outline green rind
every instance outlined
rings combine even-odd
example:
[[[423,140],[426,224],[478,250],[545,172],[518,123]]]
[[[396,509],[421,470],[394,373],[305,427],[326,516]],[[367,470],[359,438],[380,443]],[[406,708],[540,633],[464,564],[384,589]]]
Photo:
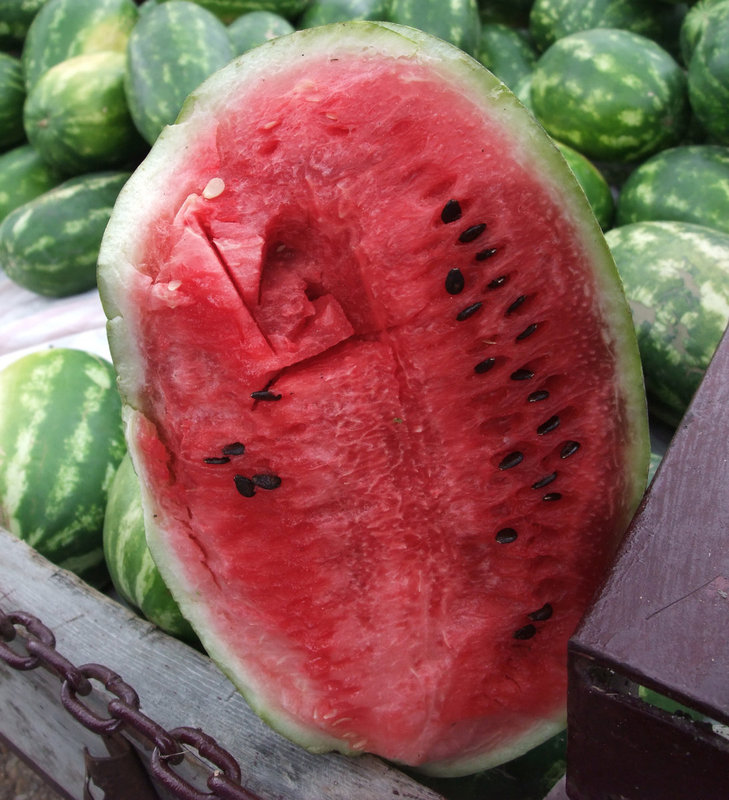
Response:
[[[189,190],[175,181],[177,165],[190,141],[207,129],[209,119],[221,113],[233,92],[252,91],[263,80],[307,56],[316,57],[323,52],[333,58],[353,52],[417,60],[471,99],[484,113],[509,129],[522,162],[531,166],[579,234],[587,259],[594,267],[596,313],[611,323],[602,332],[616,359],[616,395],[623,398],[628,427],[625,431],[625,463],[635,465],[629,477],[631,489],[622,511],[626,528],[643,494],[648,465],[649,442],[639,356],[629,311],[608,246],[578,184],[552,141],[506,86],[463,51],[421,31],[392,24],[349,22],[299,31],[255,48],[211,76],[186,102],[177,123],[163,131],[152,150],[121,193],[103,241],[99,259],[99,291],[108,320],[108,336],[125,405],[124,417],[129,442],[134,442],[147,421],[137,408],[143,388],[145,356],[131,330],[138,310],[129,303],[128,282],[145,250],[138,229],[157,214],[160,187],[171,189],[181,202]],[[154,498],[148,489],[142,456],[131,449],[132,459],[141,478],[148,543],[165,581],[200,637],[206,650],[228,675],[256,712],[280,732],[314,751],[338,750],[352,752],[348,743],[307,727],[275,706],[264,686],[257,683],[236,651],[210,633],[216,627],[209,610],[197,603],[194,590],[179,577],[184,573],[184,562],[166,547],[166,534],[154,515]],[[565,721],[562,713],[535,725],[516,747],[505,745],[485,755],[425,765],[424,770],[434,774],[460,775],[507,761],[561,731]]]
[[[234,58],[233,47],[224,24],[209,11],[187,0],[176,0],[152,8],[142,15],[129,40],[124,85],[131,115],[138,130],[148,143],[153,143],[163,128],[175,120],[188,94],[199,86],[204,79]]]
[[[574,149],[560,142],[555,142],[560,151],[577,178],[602,229],[606,230],[611,226],[615,212],[615,203],[610,186],[600,171],[590,160]]]
[[[129,455],[125,454],[119,465],[109,488],[103,526],[103,548],[106,565],[113,585],[120,597],[165,632],[189,642],[196,642],[197,638],[189,624],[182,615],[153,560],[146,542],[140,485]]]
[[[729,234],[729,147],[714,145],[686,145],[661,151],[636,168],[621,187],[617,205],[616,224],[620,225],[649,220],[675,220],[708,226]]]
[[[28,290],[50,297],[60,297],[74,294],[93,288],[96,282],[96,265],[101,239],[119,191],[128,178],[130,173],[114,171],[90,174],[70,179],[19,207],[7,215],[0,226],[0,265],[12,281]]]
[[[680,141],[688,126],[689,111],[685,73],[669,53],[647,38],[623,30],[598,28],[569,35],[557,41],[542,54],[533,73],[531,97],[535,114],[551,135],[593,159],[609,161],[628,162],[643,158]]]
[[[244,14],[232,22],[228,27],[228,32],[235,55],[239,55],[256,46],[279,36],[291,33],[295,30],[292,24],[282,16],[266,11],[255,11]]]
[[[649,406],[656,418],[673,427],[677,426],[701,381],[729,320],[729,234],[689,223],[670,221],[648,221],[612,228],[606,235],[625,287],[634,320],[642,360]]]
[[[23,108],[26,96],[20,59],[9,54],[0,52],[0,151],[10,148],[22,142],[25,137],[23,126]]]
[[[709,22],[695,46],[688,68],[688,92],[692,110],[713,142],[729,145],[729,62],[729,2],[717,5],[712,11]]]
[[[27,143],[18,146],[0,155],[0,222],[13,210],[56,186],[62,181],[62,177],[45,162],[33,146]]]
[[[35,17],[28,31],[23,48],[22,57],[26,86],[28,92],[50,68],[70,58],[84,54],[106,51],[124,53],[130,33],[137,21],[138,11],[133,0],[48,0]]]
[[[530,11],[529,30],[538,49],[544,51],[557,40],[576,32],[596,28],[611,28],[627,30],[654,40],[670,51],[677,51],[680,27],[686,10],[680,6],[671,7],[653,0],[535,0]]]
[[[387,20],[388,0],[312,0],[298,20],[297,27],[302,28],[314,27],[320,25],[353,20]]]
[[[145,146],[138,133],[129,112],[124,88],[125,56],[112,50],[81,55],[66,60],[49,69],[30,90],[24,109],[24,125],[27,138],[49,165],[68,176],[129,165],[137,161]]]
[[[537,52],[527,34],[521,30],[497,23],[489,23],[482,26],[480,41],[476,54],[477,59],[513,90],[526,76],[531,75],[538,57]]]
[[[437,0],[389,0],[387,19],[396,24],[411,26],[449,42],[474,56],[479,46],[481,26],[480,17],[476,0],[449,0],[446,4]]]
[[[112,365],[106,360],[87,352],[62,348],[37,351],[12,362],[0,372],[0,502],[0,523],[57,565],[73,571],[90,582],[103,583],[106,575],[102,546],[102,529],[109,485],[126,448],[121,420],[121,406]]]

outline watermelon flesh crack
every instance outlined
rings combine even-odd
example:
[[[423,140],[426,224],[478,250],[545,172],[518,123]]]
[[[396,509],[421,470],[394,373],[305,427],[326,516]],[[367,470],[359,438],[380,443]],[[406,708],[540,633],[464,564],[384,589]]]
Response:
[[[101,250],[99,282],[126,411],[129,448],[144,485],[148,542],[167,584],[208,650],[265,720],[310,749],[373,753],[434,772],[460,774],[502,762],[547,738],[564,726],[566,643],[603,575],[640,496],[647,467],[645,407],[632,323],[599,227],[556,150],[506,89],[462,53],[419,32],[362,22],[296,34],[235,62],[204,85],[122,192]],[[446,290],[448,271],[457,268],[464,278],[462,292]],[[245,452],[220,463],[224,447],[244,442]],[[455,199],[461,216],[445,223],[440,212]],[[460,241],[461,233],[486,223],[473,241]]]

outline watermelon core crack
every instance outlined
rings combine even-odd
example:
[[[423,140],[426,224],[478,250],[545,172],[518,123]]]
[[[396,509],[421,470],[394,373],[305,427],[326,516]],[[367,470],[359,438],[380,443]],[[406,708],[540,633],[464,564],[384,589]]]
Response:
[[[583,195],[552,144],[504,87],[462,53],[417,32],[356,24],[287,37],[218,73],[165,134],[121,194],[101,250],[99,279],[127,413],[129,449],[143,479],[149,544],[166,582],[207,649],[257,710],[278,729],[312,749],[369,752],[436,772],[468,772],[511,758],[560,729],[564,722],[566,645],[639,499],[644,477],[645,407],[630,318],[607,248]],[[245,443],[245,452],[224,463],[206,463],[232,441]],[[446,291],[446,275],[456,266],[464,277],[462,290]],[[445,223],[440,214],[451,199],[461,206],[461,217]],[[256,474],[281,478],[270,490],[254,483]],[[281,399],[254,399],[266,387]],[[533,619],[547,603],[554,613]]]

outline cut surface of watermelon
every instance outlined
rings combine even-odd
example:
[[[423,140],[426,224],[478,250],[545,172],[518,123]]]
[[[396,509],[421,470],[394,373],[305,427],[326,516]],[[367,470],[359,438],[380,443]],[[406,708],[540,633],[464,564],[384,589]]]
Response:
[[[302,31],[252,50],[207,80],[189,99],[176,125],[167,128],[121,194],[102,244],[98,277],[125,409],[130,452],[142,481],[148,542],[165,580],[208,651],[266,721],[312,750],[369,751],[435,773],[464,773],[502,762],[546,739],[564,725],[566,643],[610,561],[643,490],[648,457],[645,403],[632,322],[600,228],[557,149],[503,84],[458,49],[412,29],[358,21]]]

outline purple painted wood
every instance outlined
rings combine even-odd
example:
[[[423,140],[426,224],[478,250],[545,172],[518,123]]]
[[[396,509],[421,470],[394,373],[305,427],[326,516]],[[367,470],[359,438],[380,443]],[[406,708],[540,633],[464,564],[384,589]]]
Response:
[[[729,334],[725,334],[705,377],[674,438],[599,595],[570,643],[569,719],[567,793],[572,800],[666,800],[729,797],[729,739],[721,725],[694,722],[644,702],[637,694],[640,685],[680,702],[726,727],[729,723],[729,471]]]

